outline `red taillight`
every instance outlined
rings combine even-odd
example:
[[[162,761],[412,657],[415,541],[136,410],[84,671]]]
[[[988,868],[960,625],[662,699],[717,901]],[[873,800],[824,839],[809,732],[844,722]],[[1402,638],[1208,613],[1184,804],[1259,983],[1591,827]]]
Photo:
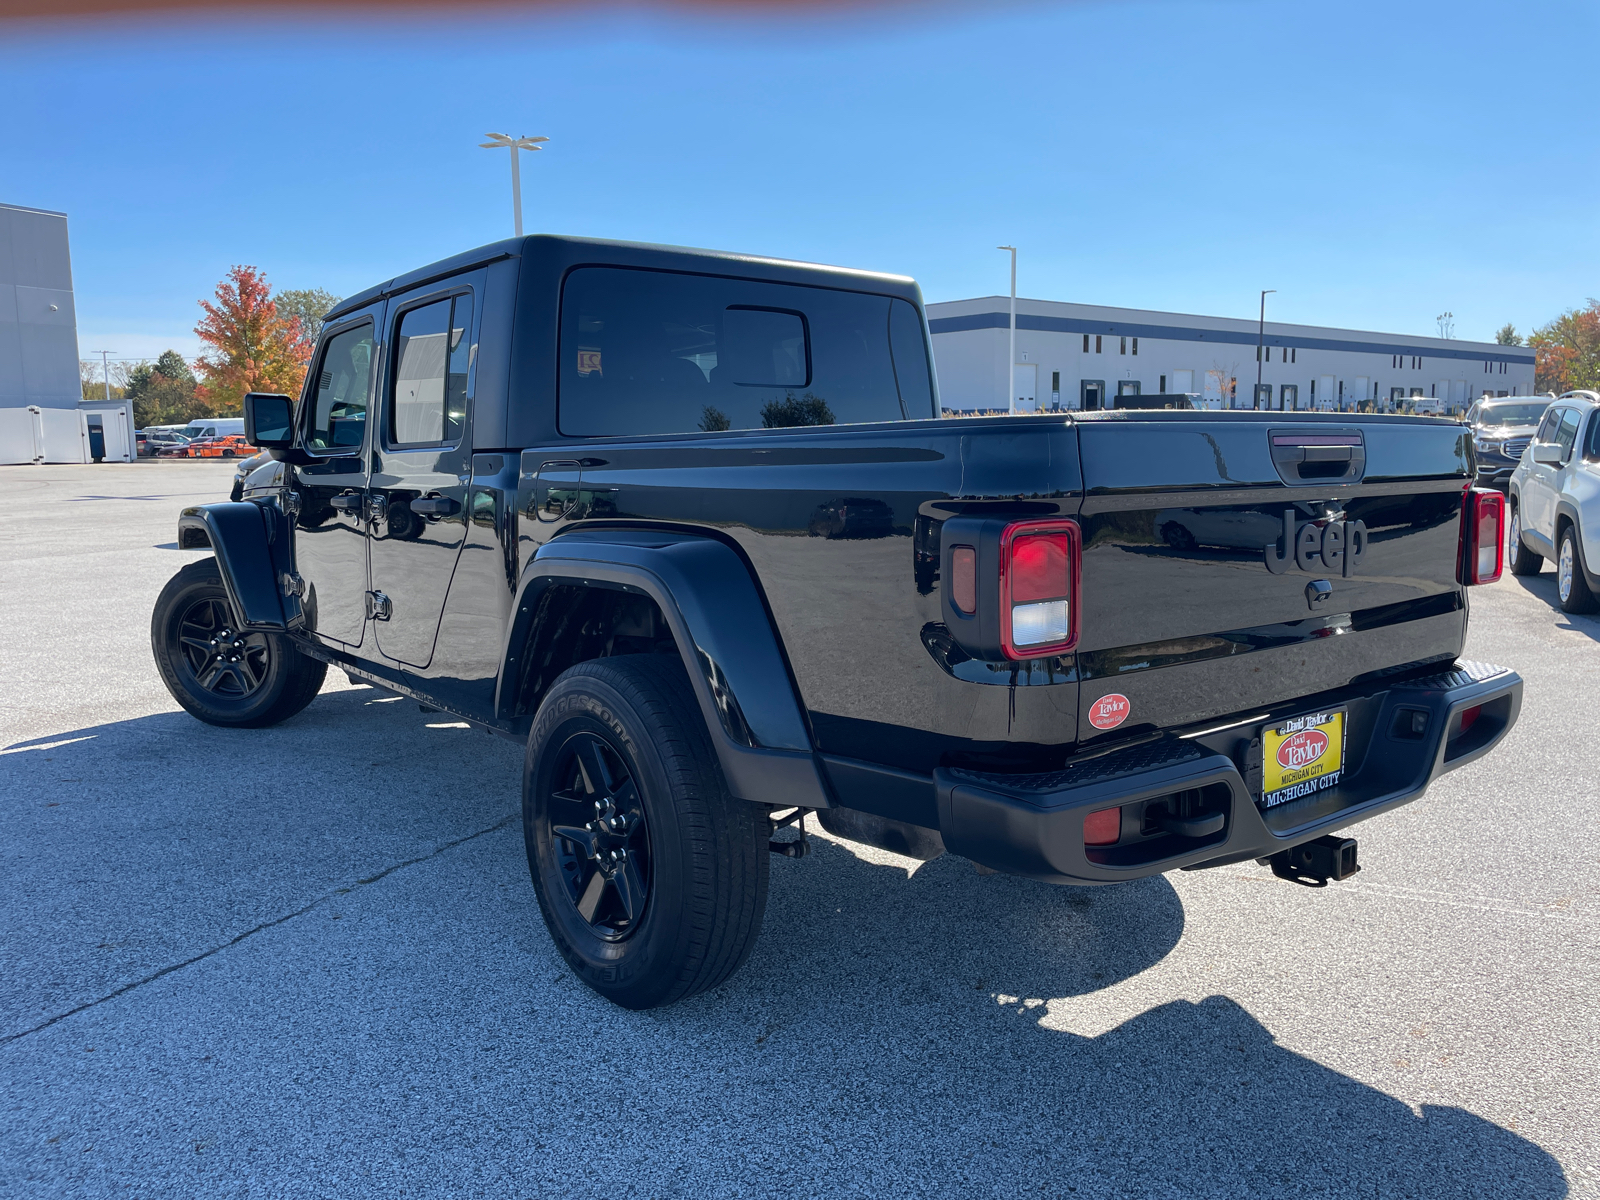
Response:
[[[963,613],[970,614],[976,611],[976,549],[969,546],[957,546],[951,552],[951,599],[956,608]]]
[[[1079,531],[1076,523],[1047,520],[1015,522],[1002,531],[1000,541],[1000,611],[1001,645],[1006,657],[1015,660],[1064,653],[1076,643],[1078,629]]]
[[[1089,813],[1084,819],[1084,844],[1089,845],[1108,845],[1116,843],[1120,837],[1121,815],[1121,808],[1110,808]]]
[[[1463,582],[1469,585],[1493,583],[1501,577],[1504,559],[1504,517],[1505,499],[1500,493],[1486,489],[1471,489],[1466,492],[1463,509]]]

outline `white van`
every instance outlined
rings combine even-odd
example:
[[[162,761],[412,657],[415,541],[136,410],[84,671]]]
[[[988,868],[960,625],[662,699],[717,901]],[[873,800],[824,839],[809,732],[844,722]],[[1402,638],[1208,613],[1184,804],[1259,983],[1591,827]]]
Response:
[[[191,441],[206,438],[212,438],[230,435],[244,435],[244,422],[242,418],[210,418],[191,421],[189,425],[181,429],[182,436]]]

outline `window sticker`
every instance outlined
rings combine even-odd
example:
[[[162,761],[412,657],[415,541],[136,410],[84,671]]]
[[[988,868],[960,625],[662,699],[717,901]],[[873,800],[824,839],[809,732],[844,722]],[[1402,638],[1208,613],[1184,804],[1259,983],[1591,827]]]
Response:
[[[580,347],[577,352],[577,368],[579,376],[586,377],[592,373],[603,375],[602,364],[602,352],[598,349],[588,349]]]

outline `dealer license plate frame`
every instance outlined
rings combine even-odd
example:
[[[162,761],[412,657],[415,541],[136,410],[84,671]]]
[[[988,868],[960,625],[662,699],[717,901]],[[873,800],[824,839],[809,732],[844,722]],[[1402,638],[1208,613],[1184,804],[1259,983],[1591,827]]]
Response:
[[[1326,708],[1304,713],[1264,726],[1260,731],[1262,766],[1258,806],[1264,811],[1338,786],[1347,768],[1348,707],[1331,706]],[[1279,756],[1279,750],[1293,739],[1302,752],[1309,741],[1314,747],[1314,739],[1297,737],[1313,730],[1327,739],[1326,746],[1310,761],[1299,766],[1286,764]],[[1297,752],[1292,748],[1287,755],[1292,760]]]

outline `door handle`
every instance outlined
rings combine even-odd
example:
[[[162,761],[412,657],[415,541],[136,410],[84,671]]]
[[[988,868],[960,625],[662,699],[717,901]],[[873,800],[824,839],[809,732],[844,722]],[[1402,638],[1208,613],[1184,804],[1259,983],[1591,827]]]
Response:
[[[330,497],[329,506],[336,510],[345,512],[358,511],[362,508],[364,496],[360,493],[354,492],[347,492]]]
[[[409,506],[412,512],[425,516],[452,516],[460,510],[460,504],[452,498],[446,497],[426,497],[410,501]]]

